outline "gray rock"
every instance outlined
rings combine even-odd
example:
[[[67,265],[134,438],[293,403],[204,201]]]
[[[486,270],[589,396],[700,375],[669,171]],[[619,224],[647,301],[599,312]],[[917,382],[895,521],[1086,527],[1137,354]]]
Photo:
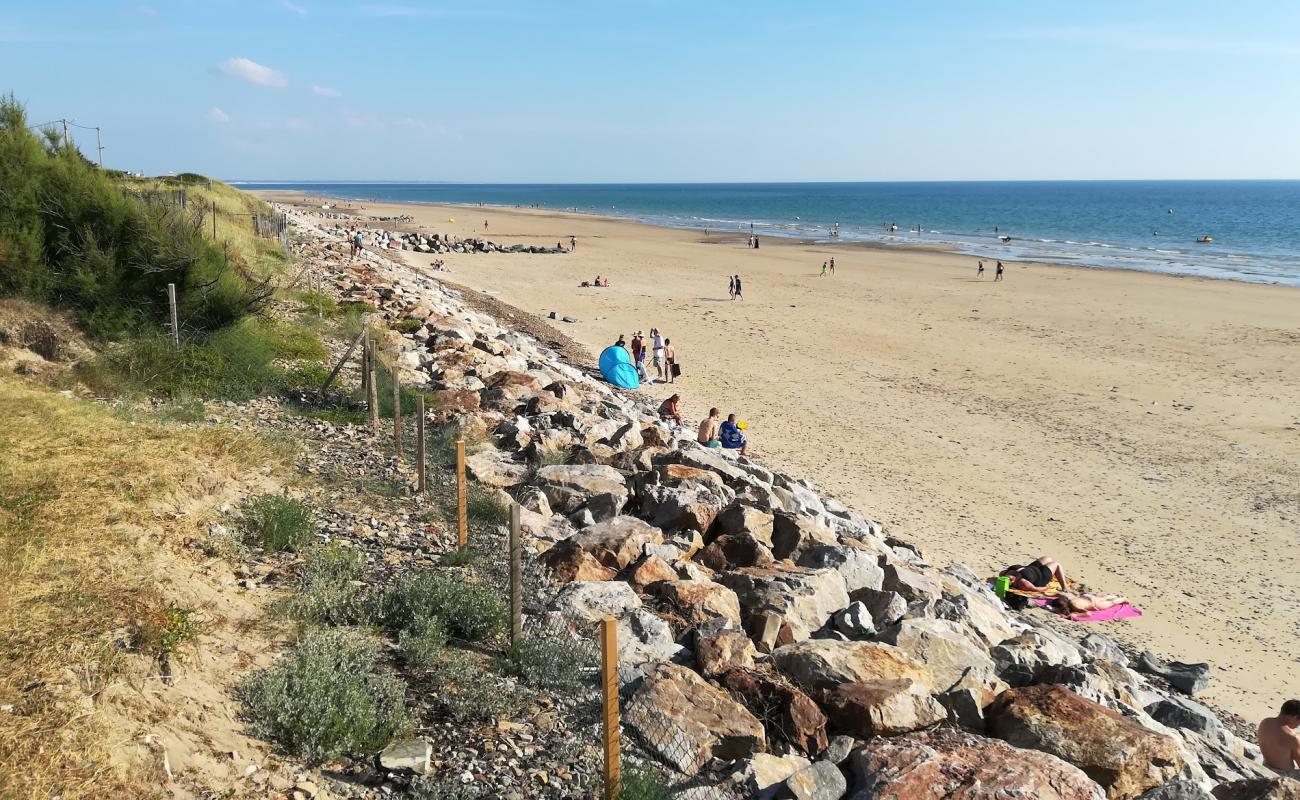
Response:
[[[811,568],[833,568],[839,571],[844,578],[847,590],[851,596],[863,589],[880,590],[884,579],[884,571],[879,565],[878,555],[873,551],[849,544],[817,545],[806,549],[798,556],[797,564]]]
[[[1104,634],[1093,632],[1083,637],[1080,643],[1080,648],[1088,659],[1104,659],[1122,666],[1128,666],[1128,659],[1120,647],[1109,637]]]
[[[629,494],[621,474],[611,467],[595,464],[578,465],[553,465],[542,467],[538,472],[538,479],[551,507],[559,513],[567,513],[585,505],[598,496],[609,495],[611,503],[621,509]]]
[[[1213,800],[1212,796],[1194,782],[1185,780],[1177,780],[1159,787],[1154,788],[1138,796],[1135,800]]]
[[[1189,695],[1195,695],[1204,689],[1208,684],[1210,676],[1210,665],[1206,663],[1189,663],[1164,660],[1145,650],[1140,656],[1135,666],[1138,671],[1163,678],[1173,687]]]
[[[641,607],[642,601],[629,584],[615,581],[573,581],[565,586],[558,595],[556,605],[561,614],[570,621],[581,623],[593,623],[607,617],[617,617]]]
[[[380,765],[385,769],[392,771],[407,771],[419,774],[426,774],[429,770],[432,753],[432,744],[422,739],[401,739],[393,742],[386,747],[379,756]]]
[[[685,648],[675,642],[672,631],[666,622],[645,609],[637,609],[618,620],[618,662],[620,667],[639,667],[647,663],[672,661],[685,655]]]
[[[847,780],[841,770],[833,761],[821,760],[797,772],[786,780],[785,784],[787,795],[797,800],[840,800],[848,790]]]
[[[1206,707],[1189,699],[1180,697],[1168,697],[1145,707],[1146,712],[1160,723],[1169,727],[1194,731],[1212,739],[1222,738],[1223,726],[1213,712]]]
[[[855,747],[856,743],[853,737],[845,735],[838,735],[830,738],[827,748],[822,755],[823,760],[837,765],[843,763]]]
[[[846,608],[836,613],[832,618],[835,629],[841,633],[849,639],[866,639],[874,635],[876,631],[869,610],[862,602],[853,602]]]
[[[882,589],[900,594],[910,602],[937,599],[941,593],[941,586],[939,581],[927,574],[913,568],[893,563],[881,563],[884,573],[882,584]]]
[[[864,604],[872,618],[874,626],[879,630],[890,626],[902,619],[908,608],[906,598],[895,592],[862,588],[853,594],[853,599]]]

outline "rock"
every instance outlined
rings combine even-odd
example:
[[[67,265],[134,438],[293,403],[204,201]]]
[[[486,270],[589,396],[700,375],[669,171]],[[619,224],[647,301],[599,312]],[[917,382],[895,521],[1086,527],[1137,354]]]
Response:
[[[839,571],[844,578],[847,590],[851,598],[858,599],[857,593],[865,589],[880,590],[885,572],[878,564],[879,558],[876,552],[861,545],[846,543],[833,545],[819,545],[805,549],[799,556],[797,563],[801,566],[817,569],[830,567]]]
[[[705,677],[715,677],[735,668],[753,668],[757,654],[752,641],[742,630],[727,629],[715,634],[706,636],[702,635],[698,640],[695,651],[696,661]]]
[[[1300,800],[1300,781],[1285,777],[1260,778],[1237,781],[1220,785],[1211,792],[1216,800]]]
[[[985,718],[985,711],[999,694],[1009,687],[999,679],[980,674],[969,668],[958,682],[936,696],[936,700],[944,707],[947,712],[949,722],[977,733],[984,733],[986,729]]]
[[[805,550],[818,545],[833,546],[838,544],[838,538],[833,531],[809,518],[792,514],[784,511],[777,511],[774,515],[774,521],[772,531],[772,554],[778,559],[797,559]]]
[[[795,773],[785,781],[786,793],[795,800],[840,800],[847,791],[847,780],[835,762],[824,760],[815,763]]]
[[[651,669],[625,706],[624,723],[651,751],[686,775],[693,775],[712,758],[731,759],[745,758],[765,750],[766,738],[761,723],[745,708],[687,668],[676,665],[660,665]]]
[[[852,597],[855,601],[863,603],[871,617],[874,625],[879,630],[893,625],[902,619],[908,608],[907,600],[902,595],[895,592],[862,588],[853,593]]]
[[[1102,659],[1123,666],[1127,666],[1129,662],[1121,648],[1109,637],[1101,633],[1091,632],[1080,641],[1080,647],[1087,659]]]
[[[1041,685],[1008,690],[1000,695],[988,709],[987,720],[990,734],[1017,746],[1049,752],[1078,767],[1105,789],[1110,800],[1127,800],[1177,777],[1184,765],[1175,739],[1151,731],[1115,712],[1057,685]]]
[[[941,584],[934,577],[909,567],[891,563],[881,564],[883,570],[882,589],[902,595],[909,603],[937,599],[941,594]]]
[[[964,627],[948,620],[924,618],[904,620],[880,633],[877,639],[897,646],[925,664],[933,678],[934,689],[941,692],[956,683],[969,668],[978,672],[992,676],[995,664],[982,647],[968,636]]]
[[[608,581],[615,576],[615,571],[601,564],[590,554],[585,551],[572,537],[559,542],[541,554],[538,561],[551,572],[552,581],[557,584],[565,584],[573,581],[590,582]]]
[[[899,648],[879,642],[844,642],[824,639],[804,641],[780,647],[772,652],[771,660],[778,670],[806,691],[821,692],[843,683],[862,682],[883,679],[908,678],[928,687],[932,684],[930,675],[924,666]]]
[[[616,570],[624,569],[639,558],[646,544],[659,544],[663,542],[663,532],[634,517],[626,516],[615,516],[590,526],[574,537],[574,541],[606,567]]]
[[[1025,686],[1037,681],[1043,671],[1053,666],[1080,664],[1082,660],[1077,649],[1041,628],[1007,640],[992,648],[989,653],[994,662],[997,674],[1012,687]]]
[[[675,642],[672,631],[666,622],[647,610],[638,609],[619,619],[617,627],[618,645],[618,664],[620,668],[636,668],[648,663],[669,662],[681,656],[686,650]]]
[[[849,756],[856,745],[856,741],[853,737],[846,735],[838,735],[830,738],[826,751],[822,755],[823,760],[836,764],[842,764]]]
[[[653,585],[661,581],[672,580],[677,580],[678,576],[670,564],[658,555],[646,555],[629,567],[624,578],[629,583],[637,590],[643,592]]]
[[[602,496],[607,498],[613,506],[620,508],[626,503],[628,492],[621,473],[611,467],[595,464],[579,465],[551,465],[543,467],[537,472],[540,486],[552,508],[559,513],[569,513]]]
[[[720,511],[734,500],[734,492],[723,484],[715,473],[681,465],[662,465],[658,467],[660,482],[647,485],[640,492],[640,512],[653,524],[666,530],[694,530],[703,534],[709,531]]]
[[[517,501],[522,508],[532,511],[546,518],[553,516],[553,512],[546,497],[545,493],[538,489],[531,487],[519,491]]]
[[[670,609],[692,625],[698,625],[718,617],[724,618],[733,624],[739,624],[741,620],[740,604],[735,592],[723,585],[709,581],[689,580],[676,580],[658,584],[659,596]]]
[[[1018,749],[996,740],[986,739],[964,731],[942,727],[893,738],[876,738],[850,756],[849,763],[855,778],[855,790],[849,800],[1102,800],[1104,796],[1100,788],[1081,771],[1049,754]]]
[[[699,558],[700,562],[711,569],[719,572],[749,567],[762,567],[771,565],[776,561],[769,547],[748,531],[734,534],[725,534],[717,538],[704,549]]]
[[[1187,663],[1175,661],[1166,661],[1145,650],[1138,659],[1135,666],[1138,671],[1163,678],[1172,686],[1180,691],[1190,695],[1195,695],[1204,689],[1210,679],[1210,665],[1206,663]]]
[[[858,639],[866,639],[875,635],[874,623],[866,606],[860,602],[853,602],[846,608],[836,613],[832,618],[835,629],[851,640]]]
[[[814,756],[824,750],[828,744],[826,730],[827,718],[813,700],[801,690],[785,681],[752,669],[738,668],[726,672],[720,681],[754,713],[774,728],[777,736],[808,755]]]
[[[470,476],[480,483],[493,488],[506,488],[518,485],[526,479],[528,471],[526,465],[503,460],[497,450],[484,450],[466,457],[466,468]]]
[[[556,600],[556,607],[565,618],[575,623],[593,623],[607,617],[617,617],[641,607],[642,601],[628,584],[614,581],[600,582],[575,581],[566,585],[560,592]]]
[[[769,548],[772,546],[773,523],[774,519],[772,514],[749,504],[738,502],[733,502],[721,511],[715,521],[717,531],[723,535],[746,533]]]
[[[1036,670],[1035,682],[1063,685],[1085,698],[1117,710],[1142,707],[1138,697],[1148,693],[1141,686],[1142,681],[1135,673],[1110,661],[1098,659],[1081,664],[1049,666]]]
[[[835,728],[859,738],[898,735],[936,724],[947,719],[947,711],[929,693],[928,688],[912,679],[887,679],[841,684],[823,693],[822,706]]]
[[[1178,697],[1167,697],[1145,706],[1145,711],[1158,722],[1172,728],[1190,730],[1212,739],[1222,738],[1223,727],[1214,712],[1204,706],[1189,699]]]
[[[735,769],[720,783],[719,789],[736,797],[752,798],[752,800],[773,800],[784,786],[786,779],[811,765],[808,760],[796,755],[778,756],[767,753],[759,753],[737,765]]]
[[[935,604],[935,616],[961,624],[972,633],[976,642],[986,649],[995,646],[1003,641],[1016,635],[1017,631],[1012,625],[1002,600],[985,588],[971,588],[965,582],[952,576],[949,571],[954,568],[950,567],[942,573],[943,595]]]
[[[392,771],[407,771],[423,775],[429,771],[432,754],[432,746],[429,742],[422,739],[401,739],[391,743],[380,754],[379,759],[380,767]]]
[[[1150,790],[1139,796],[1137,800],[1215,800],[1212,796],[1193,781],[1185,780],[1178,780]]]
[[[768,568],[743,568],[720,576],[719,581],[735,591],[748,616],[767,611],[776,613],[789,625],[794,641],[806,639],[815,631],[823,627],[834,613],[848,606],[849,600],[843,578],[835,569],[812,570],[793,566],[776,565]]]

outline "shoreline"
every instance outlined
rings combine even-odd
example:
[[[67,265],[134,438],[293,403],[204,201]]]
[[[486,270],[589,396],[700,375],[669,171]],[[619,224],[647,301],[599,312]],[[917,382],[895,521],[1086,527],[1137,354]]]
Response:
[[[871,250],[936,253],[967,259],[1041,266],[1127,272],[1194,280],[1225,281],[1250,285],[1269,286],[1300,290],[1300,277],[1293,284],[1275,280],[1251,280],[1243,276],[1204,274],[1175,270],[1145,269],[1140,267],[1089,263],[1084,255],[1075,260],[1063,256],[1058,259],[1027,258],[972,253],[951,245],[934,242],[892,242],[851,239],[835,241],[828,238],[812,238],[796,234],[786,234],[772,228],[770,223],[758,223],[763,228],[755,231],[767,239],[809,247],[841,248],[846,251]],[[290,202],[301,204],[300,200],[278,199],[280,195],[308,196],[323,200],[357,204],[382,205],[491,211],[502,213],[531,213],[539,216],[570,217],[645,226],[651,228],[684,232],[713,231],[720,238],[731,236],[743,239],[748,236],[742,228],[735,231],[683,225],[661,224],[643,217],[605,214],[601,212],[486,203],[482,204],[428,201],[424,200],[393,200],[338,198],[297,189],[262,189],[239,186],[241,190],[275,202]],[[1039,240],[1016,238],[1022,242]],[[1205,269],[1219,269],[1208,264]]]
[[[692,421],[714,404],[741,413],[764,460],[803,476],[940,558],[991,570],[1048,552],[1094,589],[1129,594],[1148,612],[1143,618],[1108,628],[1142,647],[1216,665],[1207,699],[1253,720],[1273,710],[1295,668],[1293,620],[1300,617],[1300,561],[1293,553],[1295,519],[1300,518],[1300,385],[1300,332],[1292,295],[1263,284],[1208,279],[1171,281],[1156,273],[1011,262],[1006,282],[976,281],[969,257],[886,248],[834,249],[780,240],[753,252],[739,239],[707,241],[691,232],[540,209],[483,209],[492,242],[553,245],[562,230],[579,235],[576,252],[547,255],[492,253],[433,255],[387,250],[418,269],[443,258],[452,272],[431,275],[544,318],[549,310],[578,318],[577,324],[550,323],[594,352],[620,334],[657,325],[674,340],[686,369],[675,387],[648,386],[654,398],[678,390]],[[472,236],[463,207],[408,204],[356,204],[358,215],[412,214],[413,223],[362,225]],[[721,288],[732,271],[744,274],[747,300],[731,303]],[[833,252],[841,275],[822,280],[813,268]],[[597,273],[613,279],[609,289],[577,288]]]

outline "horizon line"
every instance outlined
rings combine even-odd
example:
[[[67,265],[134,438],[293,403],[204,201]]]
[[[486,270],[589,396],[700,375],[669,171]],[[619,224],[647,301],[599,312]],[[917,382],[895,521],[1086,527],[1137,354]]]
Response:
[[[954,179],[790,180],[706,180],[692,181],[670,180],[657,181],[639,180],[604,181],[519,181],[497,180],[493,181],[382,179],[246,179],[218,178],[230,184],[346,184],[437,185],[504,186],[608,186],[631,185],[649,186],[756,185],[806,185],[813,184],[836,185],[869,184],[981,183],[998,183],[1013,184],[1036,183],[1168,183],[1255,182],[1300,182],[1300,177],[1289,178],[1044,178],[1022,179]]]

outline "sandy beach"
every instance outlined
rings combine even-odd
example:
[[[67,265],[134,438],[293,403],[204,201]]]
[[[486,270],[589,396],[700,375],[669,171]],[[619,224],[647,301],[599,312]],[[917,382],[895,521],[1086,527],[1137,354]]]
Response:
[[[746,248],[746,233],[668,230],[623,221],[531,210],[368,204],[352,209],[363,215],[411,214],[416,220],[399,228],[548,246],[576,235],[577,249],[562,255],[450,254],[442,279],[542,315],[553,311],[579,320],[558,329],[595,351],[618,338],[658,326],[675,345],[684,372],[675,387],[647,386],[654,398],[680,391],[687,415],[698,421],[712,405],[748,421],[751,444],[762,458],[807,477],[923,549],[934,564],[958,559],[988,571],[1048,553],[1093,590],[1127,595],[1146,611],[1144,618],[1098,627],[1161,654],[1216,667],[1205,698],[1252,721],[1274,711],[1282,699],[1296,695],[1300,497],[1300,289],[1117,271],[1008,262],[1005,281],[976,280],[975,259],[924,250],[802,243],[765,238],[759,251]],[[728,298],[728,275],[742,275],[744,300]],[[258,192],[268,200],[302,201],[301,192]],[[610,278],[610,288],[578,288],[598,274]],[[406,252],[408,263],[426,268],[435,257]],[[837,274],[820,278],[821,263],[833,256]]]

